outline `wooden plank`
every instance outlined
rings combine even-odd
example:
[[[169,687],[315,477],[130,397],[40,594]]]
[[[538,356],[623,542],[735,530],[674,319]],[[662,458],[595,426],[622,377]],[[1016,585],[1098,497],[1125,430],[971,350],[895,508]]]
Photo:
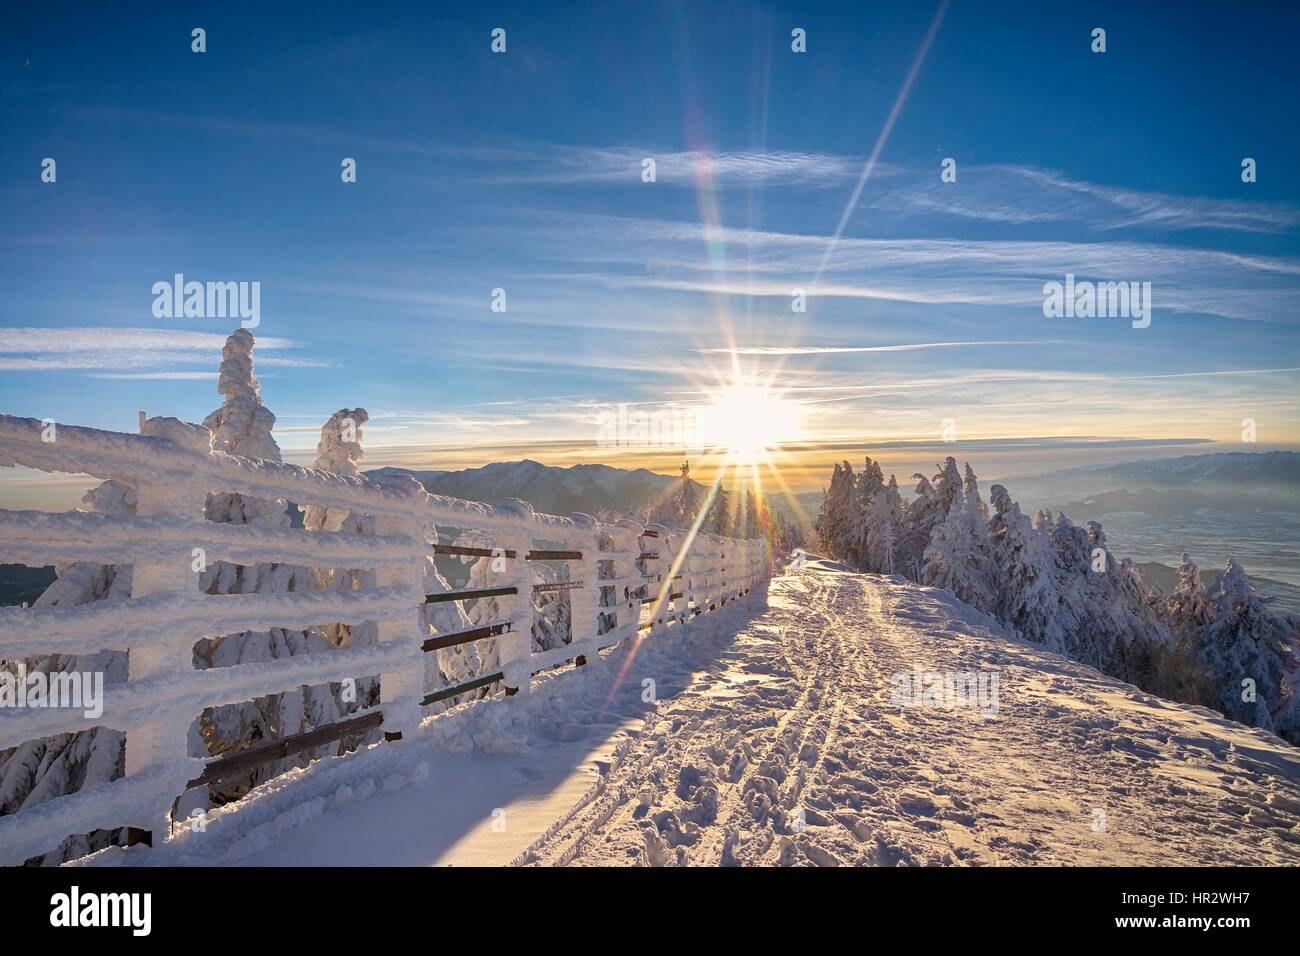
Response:
[[[508,587],[476,589],[465,589],[438,594],[425,594],[425,604],[444,603],[453,601],[468,600],[496,596],[512,595],[517,594],[517,588],[513,586]]]
[[[502,552],[498,549],[479,548],[449,545],[435,544],[433,548],[435,554],[481,557],[498,557],[503,556],[513,560],[516,556],[516,552],[512,550]]]
[[[533,585],[532,589],[533,593],[542,593],[560,591],[566,591],[583,588],[585,582],[581,581],[562,582],[539,584]]]
[[[507,622],[479,627],[465,631],[433,636],[422,643],[422,651],[429,652],[455,646],[490,637],[497,636],[511,629]]]
[[[428,695],[420,702],[424,706],[443,700],[448,699],[491,684],[503,679],[503,672],[498,672],[467,682],[463,684],[441,690]]]
[[[433,548],[435,554],[488,558],[503,556],[514,560],[517,556],[517,551],[451,545],[435,544]],[[525,556],[525,560],[531,561],[552,560],[583,560],[583,552],[568,550],[530,550]]]
[[[336,741],[347,735],[380,726],[383,719],[382,711],[375,711],[358,717],[317,728],[244,750],[209,762],[200,775],[186,783],[186,789],[217,783],[242,774],[255,767]]]
[[[583,560],[583,552],[579,551],[545,550],[532,550],[527,553],[526,560],[530,561],[551,560]]]

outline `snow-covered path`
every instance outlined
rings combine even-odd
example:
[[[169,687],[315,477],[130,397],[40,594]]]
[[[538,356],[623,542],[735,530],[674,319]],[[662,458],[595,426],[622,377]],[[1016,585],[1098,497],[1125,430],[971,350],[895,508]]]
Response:
[[[769,612],[746,627],[714,667],[656,714],[638,741],[580,807],[518,861],[539,864],[1009,864],[1300,863],[1300,753],[1273,737],[1235,725],[1206,711],[1170,704],[1102,677],[1094,671],[1000,635],[985,618],[936,591],[815,566],[772,582]],[[920,665],[929,672],[998,670],[1000,707],[995,718],[967,709],[891,707],[891,675]]]
[[[940,591],[815,563],[772,580],[766,607],[758,594],[682,629],[616,649],[602,662],[540,680],[529,697],[484,701],[431,721],[419,739],[316,765],[245,800],[235,812],[218,812],[207,829],[153,850],[105,851],[93,863],[308,864],[799,864],[830,865],[1017,864],[1300,864],[1300,749],[1204,710],[1171,704],[1003,634],[991,621]],[[892,706],[892,676],[919,665],[927,672],[998,672],[997,716],[966,708]],[[647,678],[653,680],[657,705],[643,702]]]

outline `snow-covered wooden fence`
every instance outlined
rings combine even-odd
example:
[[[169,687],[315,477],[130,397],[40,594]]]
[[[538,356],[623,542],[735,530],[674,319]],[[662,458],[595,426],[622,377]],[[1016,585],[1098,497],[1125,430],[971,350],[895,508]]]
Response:
[[[186,787],[214,782],[244,767],[337,740],[344,733],[381,725],[390,741],[418,730],[423,706],[499,682],[509,694],[526,693],[535,673],[592,655],[641,631],[665,628],[733,601],[767,577],[766,543],[689,533],[627,520],[609,526],[583,515],[560,517],[536,513],[524,502],[495,506],[429,494],[410,477],[358,478],[213,451],[208,430],[173,419],[151,418],[141,435],[124,434],[0,415],[0,464],[118,480],[137,489],[135,514],[57,513],[0,510],[0,562],[39,566],[76,561],[133,566],[131,599],[66,607],[0,608],[0,659],[127,651],[129,679],[106,687],[101,716],[66,707],[0,708],[0,750],[51,735],[108,727],[125,733],[125,776],[0,818],[0,865],[17,863],[54,848],[67,836],[120,826],[165,833],[173,805]],[[188,755],[188,728],[204,709],[366,675],[380,675],[381,703],[342,722],[212,760]],[[195,642],[227,633],[374,622],[379,641],[362,646],[203,670],[194,668]],[[207,595],[199,591],[199,558],[245,566],[271,562],[362,570],[360,588],[272,594]],[[372,515],[374,534],[215,523],[204,519],[206,497],[224,492]],[[570,561],[571,642],[536,654],[532,648],[534,578],[528,560]],[[426,694],[423,653],[489,638],[496,640],[500,670]],[[500,566],[492,587],[425,594],[429,556],[437,551],[490,558]],[[500,618],[458,633],[430,633],[420,610],[425,603],[490,597],[499,598]],[[490,538],[491,548],[475,549],[438,544],[437,528],[472,529]],[[538,542],[568,550],[538,549]]]

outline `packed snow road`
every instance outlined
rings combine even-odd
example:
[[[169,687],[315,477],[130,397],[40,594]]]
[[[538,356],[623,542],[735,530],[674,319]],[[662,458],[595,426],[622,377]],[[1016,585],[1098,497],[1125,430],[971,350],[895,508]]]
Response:
[[[815,565],[772,581],[767,612],[749,622],[685,692],[664,704],[585,799],[515,861],[523,864],[646,865],[1213,864],[1300,863],[1300,753],[1275,737],[1236,725],[1206,711],[1163,701],[1000,633],[992,622],[938,591]],[[919,665],[923,674],[985,674],[966,698],[900,708],[892,698]]]
[[[814,562],[772,580],[766,602],[757,592],[732,607],[632,645],[627,642],[585,667],[540,677],[529,695],[480,701],[427,721],[418,736],[279,777],[236,804],[212,813],[203,832],[183,832],[157,848],[110,849],[86,860],[87,865],[178,864],[615,865],[1300,864],[1300,749],[1204,710],[1163,701],[1004,634],[991,620],[933,589]],[[957,682],[906,707],[898,693],[951,676]]]

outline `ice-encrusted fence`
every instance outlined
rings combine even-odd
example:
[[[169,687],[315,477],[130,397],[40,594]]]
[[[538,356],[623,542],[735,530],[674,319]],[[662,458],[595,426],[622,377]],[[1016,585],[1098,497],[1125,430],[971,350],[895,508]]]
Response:
[[[66,607],[0,608],[0,659],[128,651],[128,681],[105,687],[102,716],[90,717],[71,707],[0,708],[0,750],[52,735],[106,727],[125,733],[125,776],[0,818],[0,865],[18,863],[54,848],[69,835],[119,827],[166,833],[176,799],[189,787],[218,782],[243,769],[380,725],[389,741],[417,731],[424,706],[489,685],[502,684],[507,694],[527,693],[533,674],[587,657],[642,631],[666,628],[736,600],[768,576],[766,542],[696,534],[624,520],[609,526],[584,515],[560,517],[536,513],[524,502],[495,506],[428,494],[413,477],[357,478],[212,450],[209,431],[174,419],[154,418],[136,436],[0,415],[0,464],[119,480],[138,490],[135,515],[0,510],[0,562],[38,566],[75,561],[133,565],[131,599]],[[188,755],[187,730],[204,709],[367,675],[380,675],[380,702],[342,721],[215,759]],[[201,639],[236,633],[370,622],[378,628],[374,644],[203,670],[194,668],[194,646]],[[199,592],[195,554],[236,565],[276,562],[360,570],[361,587],[348,591],[210,595]],[[372,515],[373,534],[215,523],[204,518],[207,496],[223,492]],[[426,694],[424,653],[484,639],[496,640],[500,669]],[[499,570],[493,587],[426,594],[425,573],[433,552],[491,559]],[[570,591],[571,642],[540,653],[532,652],[533,591],[561,588]],[[420,610],[425,603],[499,597],[500,618],[457,633],[431,633]],[[528,560],[569,561],[569,581],[535,586]],[[477,531],[491,540],[488,548],[438,544],[438,527]]]

